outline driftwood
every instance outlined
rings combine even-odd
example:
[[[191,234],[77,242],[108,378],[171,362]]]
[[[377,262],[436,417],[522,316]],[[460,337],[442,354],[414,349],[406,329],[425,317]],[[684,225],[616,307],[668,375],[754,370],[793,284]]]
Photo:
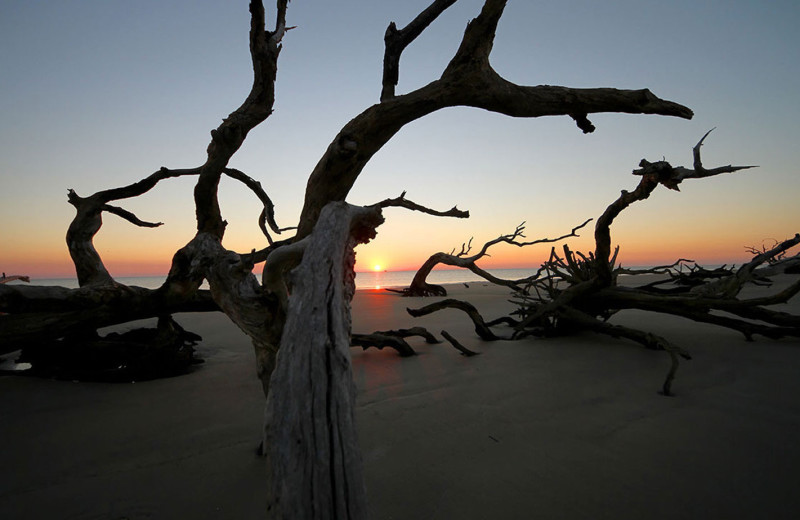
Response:
[[[158,291],[131,286],[117,284],[101,286],[90,286],[74,289],[60,287],[7,285],[0,286],[0,313],[7,313],[0,316],[0,354],[25,348],[34,349],[46,342],[77,335],[93,334],[97,329],[138,319],[163,316],[181,312],[203,312],[219,310],[209,291],[197,291],[176,302],[168,302],[158,297]]]
[[[430,314],[444,309],[451,308],[460,310],[466,313],[473,322],[476,334],[483,339],[487,341],[502,339],[494,334],[475,307],[468,302],[452,299],[447,299],[433,303],[418,309],[412,309],[408,308],[407,311],[412,317],[418,317]]]
[[[71,336],[42,342],[34,348],[23,348],[17,362],[30,364],[31,368],[24,371],[12,371],[16,375],[21,375],[80,381],[122,382],[141,381],[184,374],[203,361],[195,355],[194,346],[203,339],[199,335],[186,331],[170,317],[159,319],[156,328],[138,328],[122,333],[110,333],[102,337],[98,335],[84,336]]]
[[[306,254],[298,267],[291,272],[292,288],[278,361],[272,379],[272,387],[267,400],[264,447],[271,469],[269,514],[276,519],[313,518],[364,518],[366,514],[365,492],[354,416],[355,388],[352,377],[349,352],[351,319],[349,305],[355,290],[354,256],[353,247],[374,237],[374,230],[383,220],[379,208],[355,208],[344,203],[330,203],[324,210],[317,226],[307,240]]]
[[[401,329],[385,331],[377,331],[370,334],[351,334],[351,345],[362,347],[364,351],[371,347],[376,348],[380,350],[386,347],[395,349],[402,357],[406,357],[416,355],[415,351],[405,340],[405,338],[417,336],[422,338],[429,344],[436,344],[441,342],[437,338],[423,327],[413,327],[409,329]]]
[[[464,346],[457,340],[445,330],[441,331],[441,333],[444,338],[453,345],[453,347],[460,351],[463,355],[467,357],[471,357],[480,354],[477,352],[471,351]]]
[[[569,237],[577,237],[577,231],[587,225],[592,220],[590,219],[573,228],[570,233],[554,238],[546,238],[529,241],[520,241],[519,238],[524,238],[525,223],[519,224],[512,234],[502,235],[485,243],[479,252],[471,256],[467,256],[471,250],[472,238],[468,243],[462,244],[461,251],[456,254],[454,249],[450,254],[439,252],[431,255],[416,272],[409,287],[399,290],[388,289],[395,292],[399,292],[404,296],[447,296],[446,289],[439,285],[427,283],[427,278],[437,265],[443,264],[467,269],[491,283],[508,287],[516,291],[523,291],[527,280],[504,280],[479,267],[476,262],[487,255],[490,248],[496,244],[503,243],[521,247],[561,241]]]
[[[631,340],[651,349],[667,351],[672,361],[661,391],[669,396],[680,358],[692,359],[688,351],[660,336],[607,322],[612,315],[623,309],[638,309],[674,315],[739,331],[749,340],[758,335],[770,338],[800,337],[800,316],[773,310],[768,306],[786,302],[800,292],[800,280],[769,296],[749,299],[737,298],[740,292],[747,283],[766,283],[769,275],[778,272],[792,273],[798,264],[800,256],[785,258],[786,252],[800,243],[800,234],[769,249],[754,250],[754,259],[737,269],[724,267],[708,270],[695,265],[683,271],[684,259],[671,265],[637,271],[616,266],[616,260],[619,248],[611,249],[611,225],[621,212],[634,203],[646,199],[660,185],[677,190],[683,180],[714,176],[746,169],[751,166],[729,166],[707,169],[702,164],[700,149],[708,133],[693,148],[694,168],[674,167],[665,161],[653,163],[643,160],[633,174],[642,178],[633,192],[623,191],[598,219],[595,228],[595,251],[585,255],[563,245],[563,258],[552,248],[550,257],[537,274],[529,279],[525,288],[515,292],[517,318],[507,320],[514,330],[511,340],[534,336],[546,337],[563,335],[585,330]],[[497,339],[475,308],[456,300],[443,300],[413,313],[418,315],[448,308],[460,308],[469,314],[480,337],[485,340]],[[618,275],[663,274],[666,279],[636,287],[624,287],[617,284]]]

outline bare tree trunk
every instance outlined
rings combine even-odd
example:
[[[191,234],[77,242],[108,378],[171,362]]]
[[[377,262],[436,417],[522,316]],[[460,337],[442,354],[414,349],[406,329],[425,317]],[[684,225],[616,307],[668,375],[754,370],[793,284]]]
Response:
[[[379,208],[356,208],[343,203],[331,203],[325,208],[311,236],[301,263],[291,274],[293,287],[276,368],[272,376],[271,387],[266,406],[264,446],[271,470],[269,489],[269,511],[274,519],[359,519],[366,517],[366,503],[360,452],[355,425],[355,391],[350,362],[350,304],[355,288],[353,246],[374,236],[374,228],[383,220]]]

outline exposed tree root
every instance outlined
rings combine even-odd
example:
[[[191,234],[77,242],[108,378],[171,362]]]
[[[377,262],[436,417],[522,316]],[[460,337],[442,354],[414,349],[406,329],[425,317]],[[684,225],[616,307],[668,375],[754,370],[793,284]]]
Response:
[[[428,283],[427,278],[435,267],[440,264],[448,265],[467,269],[482,278],[496,285],[504,286],[516,291],[523,291],[526,284],[531,279],[511,280],[502,279],[479,267],[476,262],[488,255],[488,251],[492,246],[502,243],[523,247],[545,243],[557,242],[569,237],[577,237],[577,231],[586,226],[592,219],[588,220],[573,228],[570,233],[554,238],[546,238],[529,241],[522,241],[518,239],[524,238],[525,223],[520,224],[512,233],[500,236],[485,243],[479,252],[471,256],[467,256],[472,248],[472,239],[462,245],[459,254],[453,250],[449,254],[441,252],[433,254],[416,273],[409,287],[399,290],[391,290],[410,297],[446,296],[447,292],[445,288],[439,285]]]
[[[462,353],[465,357],[470,357],[481,354],[480,353],[472,351],[466,348],[451,335],[446,331],[442,329],[441,333],[444,338],[455,348]]]
[[[413,327],[409,329],[403,329],[384,331],[377,331],[370,334],[351,334],[351,346],[362,347],[364,351],[371,347],[382,349],[385,347],[394,348],[402,357],[406,357],[416,355],[415,351],[405,340],[405,338],[416,336],[423,337],[428,344],[436,344],[441,342],[423,327]]]
[[[683,259],[669,265],[643,270],[625,269],[615,264],[619,248],[611,249],[611,225],[619,214],[633,203],[647,199],[660,184],[675,191],[684,180],[735,172],[751,166],[725,166],[708,170],[702,165],[700,149],[708,133],[693,148],[694,168],[673,167],[665,161],[653,163],[643,160],[633,173],[642,177],[634,192],[623,191],[598,219],[595,226],[595,250],[586,255],[564,244],[562,257],[552,248],[550,257],[535,275],[524,281],[524,286],[515,289],[516,319],[507,317],[514,330],[511,340],[527,337],[557,337],[585,330],[634,341],[648,348],[666,351],[670,356],[671,364],[660,391],[670,396],[680,357],[691,359],[689,352],[660,336],[631,328],[609,323],[608,319],[620,310],[637,309],[673,315],[738,331],[749,341],[757,334],[772,339],[800,336],[800,316],[774,310],[767,306],[786,302],[800,292],[800,280],[769,296],[747,299],[738,298],[742,288],[749,283],[769,285],[769,275],[779,272],[792,273],[800,263],[798,256],[786,258],[786,252],[800,243],[800,233],[770,248],[753,249],[754,258],[737,269],[724,266],[710,271]],[[467,313],[475,325],[477,334],[484,340],[498,339],[488,326],[498,324],[499,320],[486,324],[475,308],[468,303],[455,300],[444,300],[408,313],[419,316],[447,308],[457,308]],[[637,275],[660,274],[664,279],[632,287],[617,285],[619,275]],[[521,231],[520,226],[515,233],[506,237],[511,244]],[[468,246],[463,246],[458,258],[470,250]]]
[[[502,339],[508,339],[499,337],[491,330],[475,307],[471,304],[464,301],[452,299],[448,299],[433,303],[418,309],[413,309],[407,308],[407,312],[413,317],[423,316],[443,309],[450,308],[461,310],[467,314],[473,322],[477,334],[483,339],[487,341],[492,341]]]

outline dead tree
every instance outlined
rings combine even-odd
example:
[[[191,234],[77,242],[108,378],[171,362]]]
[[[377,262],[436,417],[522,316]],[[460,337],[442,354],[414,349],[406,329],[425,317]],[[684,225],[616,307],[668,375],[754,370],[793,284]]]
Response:
[[[454,250],[449,254],[441,252],[431,255],[417,271],[409,287],[400,290],[386,289],[395,292],[399,292],[404,296],[447,296],[446,289],[442,286],[428,283],[427,278],[435,267],[440,264],[448,265],[467,269],[484,279],[494,284],[508,287],[516,291],[523,291],[527,279],[513,280],[504,280],[479,267],[475,262],[488,255],[488,250],[493,246],[500,243],[504,243],[520,247],[524,247],[539,244],[556,242],[571,237],[579,236],[576,232],[588,224],[592,220],[590,219],[573,228],[570,233],[554,238],[545,238],[524,242],[517,240],[524,237],[525,223],[519,224],[512,234],[503,235],[485,243],[479,252],[471,256],[467,256],[471,250],[472,239],[468,242],[463,244],[459,253]]]
[[[695,266],[687,274],[677,269],[686,260],[681,260],[672,265],[638,271],[618,267],[616,260],[619,248],[611,249],[611,224],[631,204],[647,199],[660,184],[675,191],[683,181],[736,172],[752,166],[726,166],[710,169],[703,167],[700,151],[707,134],[693,148],[694,168],[674,167],[665,161],[650,162],[643,159],[633,174],[642,177],[635,190],[622,192],[597,220],[595,228],[595,250],[587,255],[563,245],[563,257],[554,250],[537,275],[529,280],[524,290],[515,293],[518,306],[515,319],[511,319],[512,339],[534,336],[547,337],[564,335],[586,330],[631,340],[653,349],[666,351],[670,355],[671,364],[661,390],[669,396],[680,357],[690,359],[689,351],[660,336],[608,322],[610,316],[623,309],[639,309],[678,316],[695,321],[723,326],[740,332],[749,340],[758,335],[774,339],[785,337],[800,337],[800,316],[773,310],[769,306],[786,302],[800,291],[800,280],[769,296],[747,299],[737,298],[746,283],[764,280],[766,275],[793,270],[797,256],[774,263],[765,271],[757,270],[764,264],[783,257],[785,252],[800,243],[800,233],[768,250],[757,251],[752,260],[739,268],[702,269]],[[657,273],[667,276],[665,280],[634,287],[620,286],[617,282],[619,275],[637,275]],[[416,311],[408,310],[413,316],[445,308],[461,308],[461,302],[446,300]],[[463,309],[473,321],[481,338],[491,340],[494,333],[484,331],[483,318],[474,310]],[[668,290],[660,286],[669,283]]]
[[[69,229],[68,244],[81,284],[80,290],[0,286],[0,335],[0,345],[34,345],[43,338],[57,338],[143,317],[160,317],[184,310],[221,310],[253,340],[257,369],[267,400],[266,445],[272,478],[270,505],[274,518],[363,518],[364,512],[359,455],[352,428],[352,383],[349,379],[349,299],[352,294],[352,246],[370,239],[381,220],[380,208],[393,204],[392,199],[368,208],[353,208],[344,202],[367,162],[405,125],[445,107],[470,106],[515,117],[570,116],[584,133],[595,131],[587,115],[602,112],[649,114],[692,118],[691,109],[657,97],[648,90],[515,85],[495,72],[489,62],[495,31],[507,1],[486,0],[479,15],[468,24],[459,48],[439,78],[414,91],[400,95],[395,94],[401,51],[455,1],[437,0],[401,30],[392,23],[386,33],[382,99],[348,122],[333,140],[309,176],[303,207],[294,236],[274,242],[265,223],[275,235],[285,231],[275,224],[270,200],[253,179],[227,166],[250,132],[272,113],[279,52],[286,30],[287,0],[277,0],[274,30],[267,30],[262,1],[250,1],[250,47],[254,76],[249,96],[212,132],[205,163],[190,169],[162,169],[138,183],[82,198],[71,191],[70,200],[78,212]],[[113,280],[91,243],[107,212],[140,226],[154,226],[109,202],[143,194],[162,180],[179,175],[197,176],[194,193],[197,226],[195,236],[174,254],[166,282],[156,291],[124,286]],[[226,249],[222,243],[226,227],[217,198],[219,182],[226,175],[245,182],[265,204],[259,222],[268,244],[245,254]],[[327,383],[309,387],[306,367]],[[255,263],[266,262],[261,282],[252,273]],[[435,214],[464,216],[454,208],[449,212],[426,211]],[[198,291],[204,279],[210,284],[209,294]],[[417,206],[401,197],[398,206]],[[273,428],[270,421],[280,421],[280,428]]]

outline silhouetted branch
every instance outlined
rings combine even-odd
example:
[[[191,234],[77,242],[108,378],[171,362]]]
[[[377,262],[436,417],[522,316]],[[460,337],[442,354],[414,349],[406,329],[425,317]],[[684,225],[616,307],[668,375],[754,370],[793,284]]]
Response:
[[[445,211],[434,210],[418,204],[405,198],[405,190],[399,197],[392,199],[386,199],[372,206],[381,208],[392,207],[399,207],[428,214],[435,216],[446,217],[465,218],[469,218],[469,211],[464,211],[460,210],[455,206],[449,210]]]
[[[102,210],[116,215],[140,227],[147,227],[152,228],[162,226],[163,222],[154,223],[146,222],[141,220],[134,214],[124,209],[106,204],[102,206]]]
[[[435,0],[429,7],[424,10],[404,28],[398,30],[394,21],[390,23],[384,35],[385,49],[383,64],[383,74],[382,89],[380,100],[384,101],[395,96],[395,88],[399,80],[399,62],[403,50],[431,24],[445,9],[454,4],[457,0]]]
[[[409,287],[401,291],[404,296],[446,296],[447,292],[443,286],[427,283],[427,278],[437,264],[449,265],[467,269],[484,279],[494,284],[508,287],[516,291],[523,291],[523,283],[529,279],[519,280],[507,280],[499,278],[479,267],[476,262],[488,254],[488,250],[493,246],[500,243],[504,243],[520,247],[524,247],[544,243],[548,243],[560,241],[568,237],[578,236],[577,231],[587,225],[593,219],[589,219],[579,225],[574,227],[571,232],[556,238],[546,238],[523,242],[517,240],[525,237],[523,233],[525,227],[523,222],[510,234],[500,236],[485,243],[478,253],[470,257],[466,257],[472,246],[472,239],[466,244],[462,244],[461,252],[457,254],[448,254],[441,252],[433,254],[417,271]]]
[[[486,0],[480,15],[468,24],[459,49],[439,79],[405,95],[388,98],[368,108],[345,125],[331,143],[310,175],[297,235],[301,238],[310,232],[321,210],[328,202],[345,200],[356,180],[372,157],[406,124],[443,108],[454,106],[469,106],[517,117],[534,117],[614,112],[664,115],[691,118],[692,110],[676,103],[660,99],[647,90],[621,90],[609,88],[581,89],[547,85],[533,86],[519,86],[500,77],[490,66],[489,57],[497,24],[506,2],[502,0]]]
[[[418,309],[407,308],[407,312],[413,317],[418,317],[433,313],[443,309],[451,308],[460,310],[466,313],[473,322],[475,327],[475,331],[483,340],[490,341],[505,339],[497,336],[486,324],[484,319],[473,305],[467,302],[453,299],[447,299],[433,303]]]
[[[240,181],[253,191],[263,204],[263,208],[258,220],[258,225],[264,235],[272,245],[273,241],[266,227],[266,223],[275,233],[279,234],[284,230],[279,227],[275,220],[274,207],[273,203],[259,182],[237,169],[231,168],[224,168],[224,173],[232,178]]]

